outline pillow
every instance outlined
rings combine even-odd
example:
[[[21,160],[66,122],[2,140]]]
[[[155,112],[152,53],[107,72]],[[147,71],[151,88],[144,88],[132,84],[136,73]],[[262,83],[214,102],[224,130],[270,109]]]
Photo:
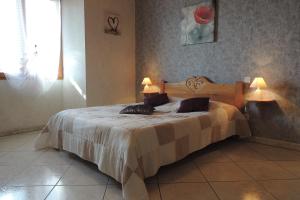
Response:
[[[209,98],[207,97],[197,97],[199,98],[194,98],[186,99],[182,101],[178,110],[177,113],[198,112],[196,111],[208,111],[209,107]]]
[[[184,98],[172,96],[168,96],[170,102],[175,102],[184,100]]]
[[[136,114],[151,115],[153,113],[154,109],[152,106],[146,105],[130,105],[132,106],[128,106],[119,112],[121,113],[119,114]]]
[[[163,94],[158,94],[153,96],[147,97],[144,98],[144,103],[145,105],[149,105],[153,107],[159,106],[165,104],[169,102],[169,99],[166,93],[161,93]]]

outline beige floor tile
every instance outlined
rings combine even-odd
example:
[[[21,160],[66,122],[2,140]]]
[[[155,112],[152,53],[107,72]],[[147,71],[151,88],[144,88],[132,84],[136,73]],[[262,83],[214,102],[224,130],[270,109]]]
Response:
[[[45,152],[43,152],[39,158],[33,163],[36,165],[70,165],[74,160],[74,156],[71,154],[65,151],[60,151],[52,149],[50,149]]]
[[[56,186],[47,198],[47,200],[100,200],[103,198],[105,191],[106,186],[104,185],[99,185],[97,186]]]
[[[12,140],[25,139],[29,139],[27,140],[33,139],[38,135],[40,131],[33,131],[35,132],[30,132],[26,133],[18,134],[9,135],[0,137],[0,140]]]
[[[150,200],[161,200],[160,195],[160,193],[159,189],[158,184],[148,184],[146,185]]]
[[[122,200],[122,188],[120,184],[116,185],[108,185],[106,191],[105,195],[104,200]],[[161,200],[160,195],[159,189],[157,184],[147,184],[146,186],[147,188],[150,200]]]
[[[16,151],[31,152],[36,151],[34,146],[35,144],[35,142],[33,141],[29,141],[25,143],[17,149],[16,150]]]
[[[211,151],[205,151],[200,153],[202,154],[198,154],[196,158],[193,160],[197,163],[219,163],[228,162],[232,162],[232,160],[228,157],[221,151],[217,150],[213,150]]]
[[[37,137],[40,131],[36,132],[33,132],[29,133],[19,134],[15,135],[15,139],[14,137],[10,138],[14,140],[17,139],[23,139],[27,141],[34,141]]]
[[[107,189],[105,199],[109,200],[122,199],[122,188],[121,184],[116,182],[110,178],[114,184],[109,184]],[[158,185],[157,183],[153,184],[147,184],[146,182],[146,186],[149,194],[150,200],[160,200],[160,194],[159,190]]]
[[[23,134],[18,134],[6,136],[0,137],[0,143],[5,141],[8,142],[14,143],[16,142],[23,143],[21,142],[26,142],[34,140],[37,136],[37,134],[31,133],[27,133]]]
[[[7,187],[0,190],[0,199],[3,200],[44,200],[53,187],[54,186],[37,186],[33,187]]]
[[[6,185],[7,183],[10,179],[6,177],[2,178],[1,176],[0,178],[0,188]]]
[[[117,182],[114,178],[110,177],[109,176],[108,184],[111,185],[121,185],[121,183]]]
[[[0,165],[21,165],[30,164],[40,156],[42,152],[9,152],[4,155],[0,157]]]
[[[161,168],[158,174],[158,179],[159,183],[171,183],[190,182],[205,182],[205,180],[201,172],[196,166],[193,162],[179,162],[181,163],[177,163]]]
[[[260,186],[256,183],[252,181],[241,181],[237,182],[212,182],[211,184],[218,196],[223,200],[275,200],[264,188]]]
[[[275,162],[283,168],[287,170],[298,177],[299,179],[300,177],[300,161],[277,161]]]
[[[233,181],[250,180],[251,178],[237,166],[233,163],[206,163],[202,164],[197,164],[208,181]]]
[[[176,183],[174,184],[160,184],[160,189],[162,197],[163,200],[216,200],[218,199],[213,191],[207,183]]]
[[[275,180],[273,181],[265,181],[261,182],[264,187],[275,197],[280,200],[299,200],[300,198],[300,180]]]
[[[0,152],[0,165],[1,163],[1,157],[2,157],[10,152]]]
[[[17,175],[19,174],[26,169],[26,166],[28,169],[28,166],[16,165],[0,165],[0,187],[5,185],[13,178]]]
[[[247,163],[249,162],[242,163],[238,163],[238,165],[242,168],[250,175],[255,179],[257,180],[261,180],[280,179],[291,179],[297,177],[280,167],[275,163],[271,161],[265,161],[263,162],[255,162]]]
[[[122,200],[122,189],[120,185],[108,185],[105,193],[104,200]]]
[[[0,137],[0,151],[14,151],[21,147],[24,144],[30,141],[34,141],[34,140],[37,135],[35,134],[17,134],[15,135]]]
[[[158,175],[145,180],[149,194],[151,200],[160,200],[160,190],[163,200],[187,200],[201,199],[208,200],[218,198],[205,180],[203,173],[209,181],[222,181],[220,182],[211,182],[214,189],[222,200],[248,199],[255,200],[272,200],[271,192],[276,199],[290,200],[299,199],[300,180],[294,180],[300,177],[300,152],[294,151],[257,144],[234,141],[230,141],[219,144],[195,154],[191,158],[163,168]],[[52,150],[35,152],[33,146],[37,133],[23,134],[6,137],[0,137],[0,188],[3,186],[0,192],[0,198],[43,200],[50,193],[47,199],[95,199],[116,200],[122,199],[122,193],[121,184],[116,182],[99,172],[96,166],[86,162],[66,152]],[[254,183],[248,174],[260,181],[261,185]],[[52,188],[61,179],[58,186],[51,192]],[[106,182],[110,183],[105,194]],[[292,180],[268,180],[270,179],[294,179]],[[264,161],[266,158],[277,162]],[[159,191],[158,184],[158,178],[161,183]],[[8,182],[9,187],[5,186]],[[239,167],[234,162],[238,163]]]
[[[0,140],[0,152],[5,151],[16,151],[23,145],[28,141],[25,140]]]
[[[156,176],[152,176],[154,177],[147,178],[144,180],[146,184],[157,184],[158,182],[158,177]],[[114,178],[110,177],[109,176],[108,184],[111,185],[121,185],[121,183],[117,182]]]
[[[7,184],[10,186],[30,186],[49,185],[56,185],[59,180],[68,168],[70,166],[61,166],[63,165],[55,166],[44,166],[40,165],[42,166],[32,166],[27,169],[20,174],[18,175]]]
[[[266,161],[267,159],[262,155],[256,152],[252,149],[245,146],[243,146],[241,147],[235,148],[234,150],[230,150],[226,152],[226,155],[234,161],[236,162],[251,161]]]
[[[105,175],[98,170],[97,166],[86,162],[79,163],[77,163],[69,168],[63,176],[61,180],[59,181],[58,185],[101,185],[105,184],[106,185],[108,181],[108,176]]]
[[[296,151],[289,150],[282,148],[278,148],[270,146],[258,144],[256,143],[249,143],[248,146],[249,146],[254,150],[261,154],[269,160],[278,161],[300,161],[300,152]]]

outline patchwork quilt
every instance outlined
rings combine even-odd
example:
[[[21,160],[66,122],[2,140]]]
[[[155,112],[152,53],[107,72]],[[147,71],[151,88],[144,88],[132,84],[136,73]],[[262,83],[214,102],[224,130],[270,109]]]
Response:
[[[242,114],[233,106],[218,102],[210,102],[210,108],[208,112],[176,113],[180,102],[173,102],[157,107],[153,115],[135,115],[119,114],[120,110],[129,105],[118,105],[66,110],[58,113],[51,117],[48,123],[36,140],[36,149],[41,149],[49,147],[64,150],[75,154],[86,160],[96,163],[100,171],[112,177],[122,184],[123,196],[124,200],[149,200],[148,194],[144,183],[144,179],[155,175],[161,166],[176,162],[193,152],[201,149],[210,144],[227,138],[233,135],[239,135],[242,137],[250,136],[250,131],[247,122]]]

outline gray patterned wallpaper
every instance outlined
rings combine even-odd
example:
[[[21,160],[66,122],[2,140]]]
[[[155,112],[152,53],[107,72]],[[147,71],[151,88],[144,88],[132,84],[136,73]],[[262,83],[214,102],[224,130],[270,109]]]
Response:
[[[268,131],[256,133],[260,136],[267,137],[300,143],[300,41],[300,0],[218,0],[218,38],[216,43],[211,43],[187,46],[180,46],[180,23],[182,19],[181,8],[187,5],[195,4],[198,0],[136,0],[136,49],[137,95],[141,89],[140,83],[146,75],[157,81],[164,79],[171,82],[180,81],[192,75],[205,75],[217,82],[233,82],[237,80],[241,80],[246,76],[263,76],[270,87],[278,104],[278,109],[270,110]]]

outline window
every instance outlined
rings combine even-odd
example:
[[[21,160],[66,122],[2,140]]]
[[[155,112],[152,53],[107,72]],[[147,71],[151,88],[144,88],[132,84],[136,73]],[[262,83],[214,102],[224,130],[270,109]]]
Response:
[[[60,0],[0,0],[0,25],[1,29],[0,34],[0,79],[4,79],[5,75],[10,76],[32,77],[37,76],[44,79],[56,79],[59,75],[62,76],[62,69],[60,56],[61,44],[61,27],[60,4]]]
[[[4,73],[2,72],[0,72],[0,80],[5,80],[6,78]]]

